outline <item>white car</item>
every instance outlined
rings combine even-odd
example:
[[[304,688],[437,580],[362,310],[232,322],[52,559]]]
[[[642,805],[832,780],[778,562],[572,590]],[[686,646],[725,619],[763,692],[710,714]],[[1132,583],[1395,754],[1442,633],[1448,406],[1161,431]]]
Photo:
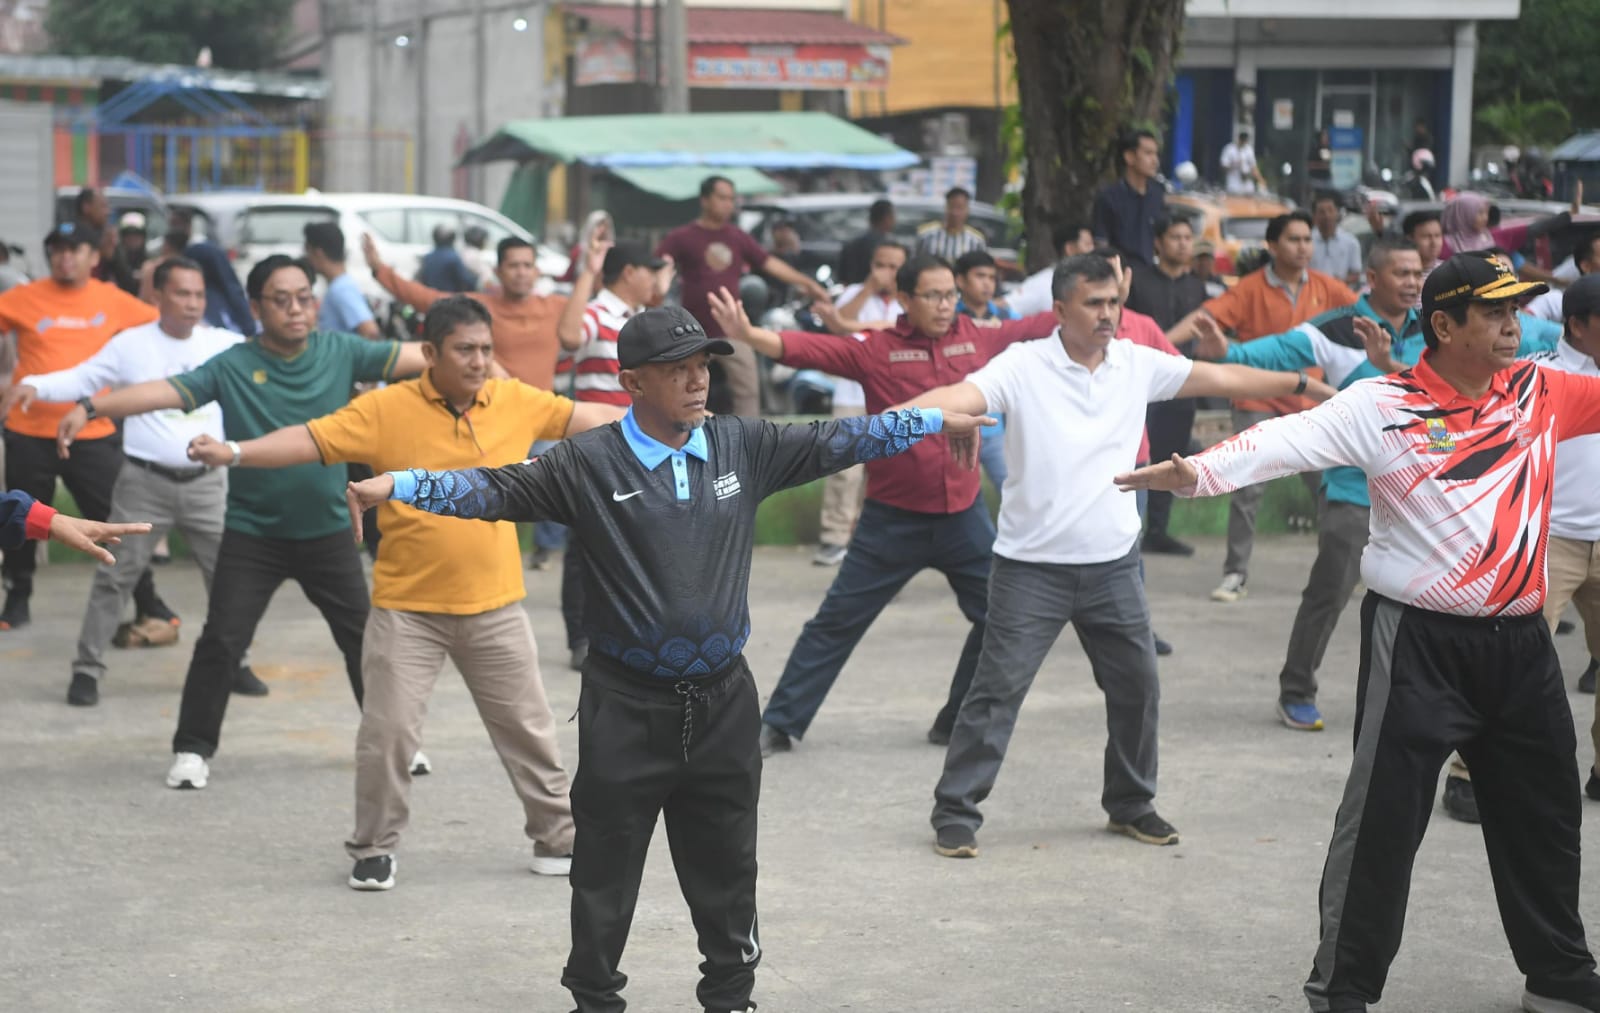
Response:
[[[193,239],[208,239],[226,249],[242,284],[255,263],[272,254],[303,255],[305,224],[337,220],[346,238],[346,266],[376,310],[386,306],[392,299],[373,279],[362,253],[362,236],[371,233],[385,261],[406,279],[414,277],[422,257],[433,248],[432,231],[442,224],[456,233],[458,249],[466,229],[477,226],[487,233],[486,253],[492,263],[497,243],[510,235],[534,242],[528,231],[497,212],[476,203],[449,198],[404,194],[362,193],[323,193],[309,191],[301,196],[224,191],[169,196],[168,208],[188,210],[193,214]],[[569,266],[568,256],[549,246],[535,243],[541,290],[550,289]]]

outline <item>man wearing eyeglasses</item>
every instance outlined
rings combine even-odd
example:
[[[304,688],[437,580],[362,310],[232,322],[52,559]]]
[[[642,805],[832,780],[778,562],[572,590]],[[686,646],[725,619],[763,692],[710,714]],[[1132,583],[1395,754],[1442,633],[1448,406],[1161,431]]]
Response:
[[[931,743],[945,745],[974,672],[983,639],[991,551],[996,532],[980,492],[980,475],[952,459],[943,437],[933,437],[897,458],[867,462],[867,498],[838,574],[815,617],[806,624],[765,709],[761,741],[764,755],[786,751],[805,733],[855,646],[901,588],[926,567],[941,571],[955,590],[961,611],[972,625],[953,677],[947,701],[927,734]],[[903,314],[894,325],[842,341],[831,335],[787,331],[780,333],[753,327],[728,291],[712,296],[712,309],[725,333],[772,359],[799,368],[813,368],[861,382],[869,415],[880,413],[932,387],[958,382],[1015,342],[1046,337],[1056,328],[1055,316],[1047,312],[985,328],[957,311],[959,293],[950,263],[929,255],[918,255],[900,269],[896,281]]]
[[[344,657],[351,688],[360,703],[362,638],[369,611],[367,587],[356,548],[349,536],[344,501],[345,469],[308,463],[272,472],[245,470],[230,475],[225,527],[215,566],[205,628],[196,646],[185,682],[168,787],[204,789],[209,775],[207,760],[217,749],[232,678],[274,591],[286,579],[294,579],[324,617]],[[64,452],[91,418],[118,418],[161,410],[194,410],[214,402],[223,407],[225,435],[238,463],[238,441],[257,438],[285,426],[302,424],[346,405],[352,385],[420,374],[426,362],[419,343],[365,340],[351,334],[313,331],[317,308],[311,268],[303,262],[278,254],[256,264],[245,286],[261,332],[181,375],[131,386],[81,402],[62,420],[57,438]]]

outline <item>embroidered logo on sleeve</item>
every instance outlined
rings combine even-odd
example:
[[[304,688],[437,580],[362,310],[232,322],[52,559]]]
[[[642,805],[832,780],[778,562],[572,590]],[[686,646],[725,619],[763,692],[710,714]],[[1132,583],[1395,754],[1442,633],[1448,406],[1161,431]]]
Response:
[[[742,488],[736,473],[731,472],[715,478],[713,486],[716,499],[720,501],[739,494]]]

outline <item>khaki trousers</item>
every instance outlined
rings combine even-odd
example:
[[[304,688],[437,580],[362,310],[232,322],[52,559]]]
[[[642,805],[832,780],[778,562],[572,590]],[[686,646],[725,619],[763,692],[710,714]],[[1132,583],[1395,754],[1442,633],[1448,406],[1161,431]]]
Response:
[[[864,500],[866,474],[864,465],[856,465],[825,477],[820,520],[820,544],[834,546],[845,546],[849,543],[861,511]],[[866,414],[862,406],[834,406],[832,414],[835,419],[849,418]]]
[[[722,370],[731,402],[732,414],[743,417],[761,418],[760,375],[756,355],[751,346],[740,341],[733,341],[733,355],[717,356],[716,361]]]
[[[531,626],[519,602],[484,613],[463,616],[372,608],[365,628],[362,667],[365,695],[356,745],[356,822],[346,850],[355,860],[393,853],[409,818],[410,760],[419,745],[429,697],[446,657],[458,667],[525,811],[525,834],[557,855],[571,854],[574,832],[569,796],[570,780],[561,763],[553,719],[542,684]]]
[[[1583,623],[1585,638],[1591,657],[1600,657],[1600,542],[1577,541],[1551,535],[1547,541],[1547,593],[1544,614],[1553,634],[1556,625],[1569,602],[1576,606]],[[1591,737],[1596,757],[1600,757],[1600,704],[1596,704],[1596,714],[1591,723]]]

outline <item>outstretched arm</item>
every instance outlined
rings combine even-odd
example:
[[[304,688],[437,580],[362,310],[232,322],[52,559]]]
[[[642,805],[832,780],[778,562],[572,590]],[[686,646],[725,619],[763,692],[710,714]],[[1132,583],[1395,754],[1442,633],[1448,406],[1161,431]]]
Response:
[[[366,233],[362,239],[363,253],[375,280],[397,299],[424,313],[436,302],[448,294],[402,277],[383,261],[371,233]]]
[[[707,294],[712,315],[729,339],[748,344],[757,352],[773,360],[781,360],[784,353],[784,340],[777,332],[756,326],[750,322],[741,302],[725,288]]]
[[[593,402],[576,402],[565,431],[567,437],[620,420],[628,411],[627,407]]]
[[[98,543],[118,544],[122,535],[148,533],[152,526],[147,523],[101,523],[66,516],[35,500],[24,491],[0,492],[0,549],[16,549],[28,539],[56,541],[107,564],[115,563],[114,557]]]
[[[1194,361],[1188,378],[1175,396],[1179,398],[1201,397],[1250,398],[1272,398],[1302,395],[1321,402],[1333,397],[1336,391],[1326,383],[1311,378],[1303,372],[1290,373],[1264,370],[1243,366]]]
[[[96,417],[119,418],[160,410],[184,408],[191,411],[200,404],[186,404],[184,396],[172,380],[153,380],[94,397],[91,401]],[[81,404],[76,406],[63,417],[58,427],[58,454],[64,459],[69,456],[69,449],[76,436],[91,419]]]
[[[760,265],[760,272],[799,289],[814,299],[827,299],[826,289],[815,279],[796,269],[778,257],[770,255]]]
[[[195,437],[188,446],[187,457],[211,467],[280,468],[300,464],[321,462],[321,454],[306,424],[298,424],[281,428],[262,437],[237,443],[220,441],[206,434]],[[234,447],[239,448],[236,460]]]
[[[800,425],[780,425],[752,420],[749,424],[759,429],[750,440],[760,481],[761,498],[782,489],[797,486],[855,465],[903,453],[927,437],[942,433],[952,441],[969,441],[982,426],[995,424],[992,418],[933,408],[894,409],[882,413]]]

